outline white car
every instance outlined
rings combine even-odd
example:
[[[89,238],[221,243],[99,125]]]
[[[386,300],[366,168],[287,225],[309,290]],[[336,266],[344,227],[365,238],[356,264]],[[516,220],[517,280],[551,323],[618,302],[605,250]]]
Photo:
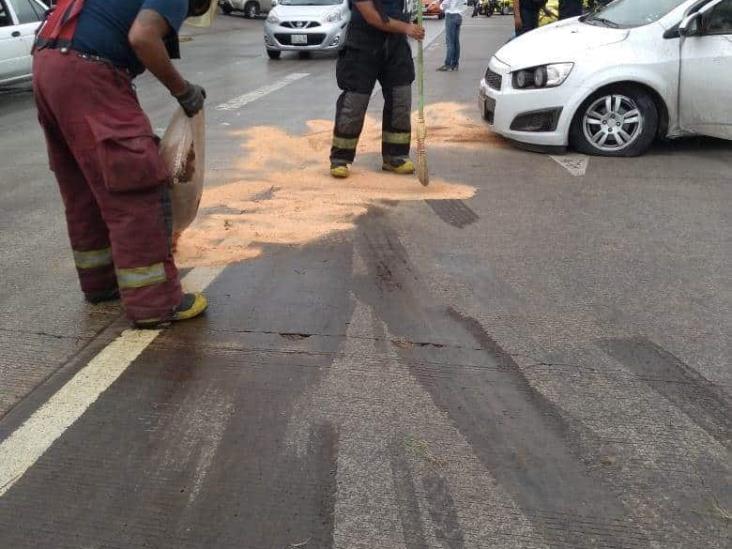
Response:
[[[219,4],[223,13],[228,15],[235,11],[242,12],[246,18],[254,18],[262,14],[269,12],[274,4],[273,0],[219,0]]]
[[[271,59],[279,59],[282,51],[297,51],[304,55],[312,51],[336,51],[343,47],[351,14],[348,0],[280,0],[270,13],[264,24],[264,40],[267,53]]]
[[[8,85],[28,80],[31,76],[32,61],[31,51],[35,37],[35,32],[47,8],[43,3],[35,0],[0,0],[0,85]]]
[[[657,137],[678,137],[686,135],[706,135],[732,140],[732,0],[616,0],[592,14],[539,28],[509,42],[496,52],[480,84],[479,103],[484,118],[494,131],[510,139],[541,150],[571,146],[584,153],[611,156],[630,156],[642,154]]]

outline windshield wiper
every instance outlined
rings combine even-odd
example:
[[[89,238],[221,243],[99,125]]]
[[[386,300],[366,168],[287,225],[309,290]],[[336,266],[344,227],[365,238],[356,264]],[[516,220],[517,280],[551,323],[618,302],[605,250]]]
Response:
[[[591,22],[596,21],[608,27],[613,28],[620,28],[620,25],[619,25],[613,21],[607,19],[602,17],[593,16],[586,19],[585,22]]]

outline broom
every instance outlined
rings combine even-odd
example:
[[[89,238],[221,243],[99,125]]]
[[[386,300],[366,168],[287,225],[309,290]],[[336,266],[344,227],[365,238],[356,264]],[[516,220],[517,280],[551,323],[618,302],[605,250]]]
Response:
[[[416,131],[417,142],[416,163],[416,171],[418,179],[423,186],[429,185],[429,178],[425,145],[426,133],[426,128],[424,116],[424,62],[423,41],[418,41],[417,71],[418,105],[418,111]],[[423,4],[422,0],[417,0],[417,7],[418,25],[422,26],[423,22]]]

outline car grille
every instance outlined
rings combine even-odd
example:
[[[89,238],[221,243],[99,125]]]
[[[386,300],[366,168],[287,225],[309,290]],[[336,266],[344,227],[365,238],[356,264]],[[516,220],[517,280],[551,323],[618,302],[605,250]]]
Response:
[[[313,21],[286,21],[281,23],[282,28],[283,27],[297,29],[304,29],[318,27],[321,25],[319,22]]]
[[[502,83],[502,77],[500,74],[493,72],[489,67],[485,74],[485,80],[489,87],[496,90],[500,90]]]
[[[326,34],[324,33],[306,33],[307,39],[307,46],[316,46],[321,44],[325,40]],[[292,45],[291,40],[291,34],[277,33],[276,32],[275,37],[280,44],[290,46],[288,45]],[[295,44],[298,45],[306,45],[304,44]]]

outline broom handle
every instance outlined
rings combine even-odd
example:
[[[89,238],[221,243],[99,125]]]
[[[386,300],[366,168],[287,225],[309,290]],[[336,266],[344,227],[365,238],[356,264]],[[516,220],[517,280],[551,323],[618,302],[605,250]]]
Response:
[[[424,62],[423,41],[419,41],[418,44],[417,67],[418,109],[419,119],[424,120]],[[417,4],[417,19],[418,25],[422,26],[423,22],[423,0],[416,0]]]

